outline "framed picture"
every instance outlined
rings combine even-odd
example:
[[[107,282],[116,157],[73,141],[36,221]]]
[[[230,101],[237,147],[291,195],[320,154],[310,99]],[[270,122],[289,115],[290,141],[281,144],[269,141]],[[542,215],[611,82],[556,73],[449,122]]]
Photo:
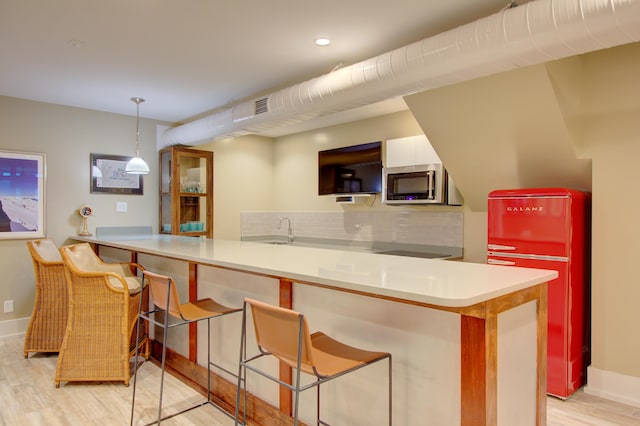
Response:
[[[45,238],[45,184],[46,170],[44,154],[35,153],[0,151],[0,239],[20,239]]]
[[[126,174],[125,169],[126,165],[131,157],[113,155],[97,154],[91,153],[90,158],[91,193],[98,193],[127,194],[139,195],[143,195],[143,180],[142,175]]]

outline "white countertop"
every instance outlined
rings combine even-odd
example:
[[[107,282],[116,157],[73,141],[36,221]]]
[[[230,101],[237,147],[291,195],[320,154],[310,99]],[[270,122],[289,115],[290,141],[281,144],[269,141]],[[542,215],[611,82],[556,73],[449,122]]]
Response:
[[[274,245],[252,242],[153,234],[140,236],[84,237],[73,236],[73,240],[99,244],[131,251],[174,258],[203,264],[230,268],[299,281],[318,284],[446,307],[465,307],[551,280],[558,276],[557,271],[430,259],[426,259],[350,251],[283,245]]]

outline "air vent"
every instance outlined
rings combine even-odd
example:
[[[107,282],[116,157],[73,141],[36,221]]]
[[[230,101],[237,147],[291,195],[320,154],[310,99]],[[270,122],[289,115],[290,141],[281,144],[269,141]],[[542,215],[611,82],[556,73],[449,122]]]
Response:
[[[268,97],[264,97],[266,98],[262,98],[255,101],[255,115],[257,115],[268,112]]]

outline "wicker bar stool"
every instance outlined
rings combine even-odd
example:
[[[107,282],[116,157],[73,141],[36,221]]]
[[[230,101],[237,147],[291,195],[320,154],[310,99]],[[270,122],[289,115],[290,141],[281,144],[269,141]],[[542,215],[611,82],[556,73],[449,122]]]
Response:
[[[142,286],[141,278],[136,274],[144,269],[140,264],[128,262],[105,262],[96,254],[88,243],[73,244],[59,249],[65,268],[65,273],[69,294],[69,315],[66,329],[56,366],[55,384],[58,388],[62,381],[90,382],[121,381],[128,387],[130,376],[130,356],[142,346],[146,358],[150,352],[147,335],[134,339],[134,333],[139,300],[147,298],[148,292]]]
[[[35,281],[35,298],[34,305],[24,341],[24,357],[27,358],[30,352],[59,352],[64,337],[68,316],[68,304],[69,300],[64,265],[57,246],[50,239],[31,240],[26,243],[31,256],[34,269]]]
[[[243,405],[246,411],[246,370],[249,370],[269,379],[294,392],[294,401],[293,424],[298,425],[298,417],[300,392],[315,387],[317,394],[317,416],[316,421],[318,425],[329,425],[320,419],[320,385],[326,382],[382,360],[388,359],[388,424],[392,425],[392,357],[390,353],[368,351],[346,345],[320,332],[310,334],[306,318],[298,312],[251,299],[245,298],[243,309],[242,331],[236,401],[235,425],[247,423],[247,415],[245,411],[244,416],[245,423],[240,421],[240,405],[241,393],[244,394]],[[293,384],[286,383],[250,364],[254,361],[270,354],[296,370]],[[247,336],[246,328],[247,306],[251,309],[258,354],[247,358],[246,344]],[[301,372],[313,376],[316,380],[305,385],[301,384]],[[244,381],[244,392],[240,390]]]
[[[147,424],[159,424],[165,420],[199,407],[210,404],[233,419],[232,415],[211,400],[211,366],[215,367],[235,377],[235,373],[211,361],[210,340],[210,319],[241,311],[241,308],[232,308],[224,306],[209,298],[201,299],[194,302],[180,303],[175,281],[173,278],[148,271],[144,271],[143,275],[149,286],[154,309],[144,312],[140,302],[138,321],[138,330],[141,320],[147,320],[151,324],[163,328],[163,335],[161,365],[161,378],[157,420]],[[166,363],[166,345],[169,328],[190,324],[203,320],[207,320],[207,400],[162,418],[162,405],[165,369]],[[134,370],[131,416],[130,423],[132,426],[134,419],[137,373],[137,361]],[[155,320],[154,313],[163,313],[162,323]],[[170,316],[177,320],[177,322],[169,323]]]

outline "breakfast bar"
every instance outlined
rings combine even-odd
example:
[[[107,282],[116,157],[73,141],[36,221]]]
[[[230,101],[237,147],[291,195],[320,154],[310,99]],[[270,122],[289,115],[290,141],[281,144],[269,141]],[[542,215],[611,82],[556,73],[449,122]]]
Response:
[[[183,278],[190,300],[215,294],[224,303],[240,305],[244,297],[261,298],[308,314],[312,326],[331,329],[358,345],[391,352],[394,357],[394,424],[546,425],[546,366],[547,282],[557,277],[556,271],[405,257],[362,252],[168,235],[120,235],[99,237],[71,237],[73,241],[89,242],[103,256],[118,257],[129,256],[147,268]],[[349,393],[322,396],[332,411],[333,423],[339,424],[341,411],[376,416],[376,399],[367,393],[383,388],[363,375]],[[289,394],[258,387],[251,392],[287,416],[291,408]],[[219,332],[229,342],[219,355],[230,364],[237,358],[235,322]],[[198,342],[198,332],[194,326],[187,337],[184,356],[195,363],[203,348]],[[290,373],[280,366],[275,374],[285,377]],[[177,342],[176,353],[182,352]]]

